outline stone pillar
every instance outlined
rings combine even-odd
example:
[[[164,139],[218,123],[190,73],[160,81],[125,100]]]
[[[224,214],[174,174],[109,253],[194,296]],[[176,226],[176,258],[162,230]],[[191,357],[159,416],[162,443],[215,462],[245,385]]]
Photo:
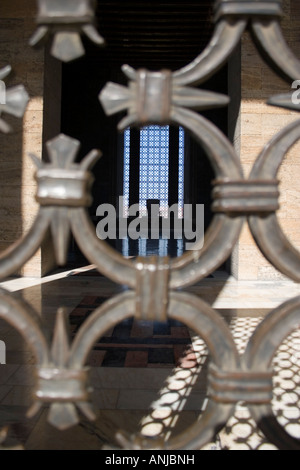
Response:
[[[36,0],[1,0],[0,9],[0,66],[11,65],[14,72],[5,80],[8,87],[22,83],[29,94],[30,100],[23,120],[4,116],[13,126],[15,130],[13,134],[0,136],[1,141],[0,160],[0,195],[1,199],[0,216],[0,251],[4,250],[21,237],[30,229],[38,209],[35,199],[36,185],[34,178],[35,167],[28,155],[29,151],[42,158],[43,139],[44,105],[44,86],[45,56],[44,49],[34,50],[28,45],[28,41],[36,27],[35,22]],[[22,269],[21,274],[27,276],[40,277],[53,266],[53,257],[51,253],[51,244],[49,240]]]
[[[258,53],[249,33],[245,33],[242,38],[240,59],[241,67],[241,93],[240,110],[237,114],[232,139],[240,156],[245,175],[248,176],[255,160],[264,146],[277,132],[290,123],[300,118],[299,113],[266,105],[266,100],[272,95],[291,92],[291,83],[287,82],[278,77],[262,59]],[[299,216],[300,192],[299,184],[300,176],[300,144],[296,144],[287,155],[278,175],[281,182],[280,187],[280,209],[278,215],[280,223],[285,234],[296,247],[300,248],[300,220]],[[286,279],[276,269],[271,266],[261,254],[254,242],[246,224],[243,230],[239,241],[232,256],[232,273],[238,280],[261,280]],[[300,59],[300,44],[297,26],[300,21],[300,6],[298,0],[284,0],[284,7],[285,16],[282,21],[282,26],[286,40],[296,56]]]

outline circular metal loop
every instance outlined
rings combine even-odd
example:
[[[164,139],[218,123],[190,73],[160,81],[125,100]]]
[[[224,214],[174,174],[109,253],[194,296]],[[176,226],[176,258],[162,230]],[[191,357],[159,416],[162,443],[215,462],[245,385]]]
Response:
[[[229,256],[239,236],[245,218],[241,216],[233,218],[225,214],[216,214],[206,234],[203,248],[194,247],[194,250],[187,252],[180,258],[173,260],[171,265],[170,284],[171,288],[185,287],[194,283],[207,276],[221,265]],[[201,116],[189,110],[181,108],[173,107],[172,112],[172,121],[188,129],[204,149],[208,156],[216,175],[216,179],[243,179],[243,172],[240,163],[233,147],[227,138],[211,123]]]
[[[221,19],[215,26],[215,28],[213,36],[206,48],[198,57],[189,64],[177,71],[173,72],[173,78],[175,85],[199,84],[205,81],[224,65],[224,64],[235,49],[247,25],[247,20],[243,19],[238,19],[234,22]]]
[[[39,316],[21,299],[16,300],[12,295],[0,287],[0,317],[4,320],[20,333],[24,339],[30,346],[34,353],[38,364],[43,365],[49,363],[49,347],[46,339],[43,333],[43,328]]]
[[[264,57],[271,67],[278,73],[278,70],[286,78],[297,80],[300,75],[300,63],[297,57],[293,53],[286,42],[279,21],[282,11],[280,2],[270,2],[267,8],[259,2],[250,1],[248,2],[230,2],[227,6],[225,1],[218,10],[215,16],[215,27],[212,39],[202,53],[192,62],[181,69],[173,73],[174,82],[181,85],[202,83],[217,71],[228,59],[235,49],[248,23],[249,17],[251,22],[251,29],[261,49],[263,49]]]
[[[299,251],[295,249],[284,234],[278,222],[276,212],[266,216],[264,213],[262,216],[252,215],[248,219],[251,232],[258,246],[263,254],[268,260],[274,266],[283,274],[298,282],[300,281],[300,255]],[[285,128],[274,137],[261,153],[255,163],[249,178],[249,181],[260,179],[272,180],[276,179],[279,168],[287,152],[300,138],[300,121],[298,120]]]
[[[271,367],[273,359],[279,346],[290,333],[295,329],[300,327],[300,296],[286,302],[271,312],[260,324],[256,329],[249,342],[243,358],[248,369],[258,372],[267,372]],[[266,404],[257,406],[248,404],[249,408],[254,419],[257,424],[267,438],[280,449],[289,450],[300,450],[300,440],[295,438],[288,434],[278,421],[274,415],[271,404]]]
[[[4,278],[10,276],[23,266],[36,252],[40,247],[49,226],[51,220],[52,212],[52,208],[42,208],[37,215],[35,220],[31,228],[27,234],[19,240],[13,244],[0,255],[0,278]]]
[[[253,19],[251,27],[254,35],[258,42],[261,49],[263,50],[264,54],[261,54],[276,73],[278,75],[282,75],[290,81],[299,79],[300,73],[300,62],[296,55],[292,51],[287,43],[283,34],[281,26],[278,19],[270,19],[267,23],[257,19]]]
[[[177,293],[171,292],[168,310],[168,318],[183,322],[202,338],[208,348],[213,362],[219,368],[225,371],[237,370],[239,363],[239,356],[228,326],[212,308],[201,300],[187,293]],[[173,438],[168,442],[164,442],[160,439],[148,438],[142,435],[132,436],[128,438],[123,434],[119,434],[119,441],[129,449],[136,449],[140,448],[147,449],[199,449],[213,438],[216,430],[224,426],[231,415],[234,408],[233,404],[219,404],[209,399],[207,407],[198,421],[182,434]],[[135,294],[131,292],[126,292],[108,301],[95,311],[83,324],[73,342],[70,357],[70,369],[82,369],[95,342],[100,337],[109,329],[121,321],[132,316],[135,310]]]
[[[240,214],[233,218],[229,215],[223,214],[216,214],[207,232],[203,247],[201,242],[181,257],[170,260],[170,277],[169,288],[176,288],[190,285],[207,276],[221,265],[229,256],[239,236],[245,217]],[[172,107],[171,116],[171,121],[176,124],[182,126],[189,131],[203,147],[206,152],[215,171],[216,179],[243,179],[243,174],[241,166],[233,147],[227,138],[211,123],[203,117],[189,110],[177,107]],[[126,285],[134,289],[136,285],[136,263],[125,259],[115,250],[108,246],[106,242],[97,239],[93,225],[89,220],[85,210],[81,208],[73,211],[71,222],[73,233],[80,248],[87,258],[96,265],[99,270],[113,281]]]

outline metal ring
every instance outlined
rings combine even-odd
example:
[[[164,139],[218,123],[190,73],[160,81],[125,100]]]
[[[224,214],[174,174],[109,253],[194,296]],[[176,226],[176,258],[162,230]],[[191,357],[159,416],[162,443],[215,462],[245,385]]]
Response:
[[[278,348],[284,339],[295,329],[300,327],[300,296],[286,302],[271,312],[260,324],[256,329],[249,342],[246,350],[243,359],[249,369],[258,372],[267,372],[270,368],[274,357]],[[287,450],[300,450],[300,440],[292,437],[285,430],[279,423],[274,415],[271,404],[266,404],[257,406],[248,404],[249,408],[254,419],[257,424],[267,438],[280,449]]]
[[[276,213],[272,213],[267,216],[264,214],[260,216],[254,215],[250,216],[248,220],[251,232],[259,248],[268,261],[282,273],[295,281],[300,282],[300,253],[292,245],[284,234],[278,222]],[[249,180],[265,179],[270,180],[275,179],[285,155],[290,148],[300,139],[300,121],[298,120],[285,128],[274,137],[261,153],[255,163],[250,175]]]
[[[243,19],[239,19],[233,22],[226,19],[221,19],[215,26],[214,34],[206,48],[198,57],[189,64],[173,73],[173,77],[175,85],[199,84],[205,81],[224,65],[227,60],[235,49],[247,25],[247,20]]]
[[[0,317],[18,331],[33,350],[38,364],[43,365],[49,363],[49,349],[48,344],[44,335],[40,318],[33,310],[29,310],[28,305],[23,301],[21,299],[17,300],[9,293],[0,287]]]
[[[170,275],[170,288],[176,288],[190,285],[207,276],[221,265],[229,256],[239,236],[245,217],[241,215],[233,218],[225,214],[216,214],[207,233],[203,248],[201,243],[201,247],[187,252],[181,257],[171,260]],[[122,255],[112,248],[105,242],[96,238],[94,227],[89,220],[86,210],[82,208],[74,210],[70,219],[74,236],[81,250],[90,261],[96,265],[99,270],[113,281],[126,285],[134,289],[136,285],[136,263],[125,259]],[[233,147],[227,138],[211,123],[203,117],[191,111],[178,107],[172,107],[171,116],[171,122],[184,127],[191,132],[207,153],[216,174],[216,178],[227,179],[242,179],[243,175],[241,166]]]
[[[226,371],[237,370],[239,363],[239,356],[229,328],[219,315],[207,304],[198,298],[186,293],[177,293],[171,292],[168,310],[168,317],[185,323],[196,333],[201,337],[208,347],[213,362],[221,369]],[[120,441],[129,449],[199,449],[213,438],[216,430],[224,426],[233,412],[234,404],[219,404],[209,399],[207,407],[200,420],[183,433],[164,443],[159,439],[148,438],[141,435],[132,436],[128,438],[124,435],[119,433]],[[131,292],[126,292],[108,301],[95,311],[83,324],[74,340],[70,355],[70,369],[82,369],[88,355],[97,339],[103,335],[107,330],[123,320],[132,316],[135,310],[135,294]]]
[[[264,22],[254,19],[251,25],[255,38],[258,40],[260,48],[265,52],[264,56],[267,62],[278,74],[278,70],[280,70],[281,74],[290,79],[295,80],[299,79],[300,73],[300,61],[294,54],[286,42],[280,25],[278,19],[271,19],[268,21]]]
[[[216,214],[207,232],[203,248],[197,249],[187,252],[181,257],[171,261],[170,288],[186,287],[194,283],[207,276],[221,265],[229,256],[239,236],[245,217],[239,216],[233,218],[225,214]],[[243,172],[240,163],[232,145],[226,137],[211,123],[203,117],[189,110],[183,108],[173,107],[171,114],[172,121],[188,129],[197,140],[203,147],[207,154],[214,170],[217,179],[243,179]]]
[[[39,211],[29,232],[22,238],[13,244],[0,255],[0,278],[4,278],[16,272],[16,270],[20,268],[33,256],[40,246],[43,240],[49,226],[53,212],[51,208],[44,208]]]

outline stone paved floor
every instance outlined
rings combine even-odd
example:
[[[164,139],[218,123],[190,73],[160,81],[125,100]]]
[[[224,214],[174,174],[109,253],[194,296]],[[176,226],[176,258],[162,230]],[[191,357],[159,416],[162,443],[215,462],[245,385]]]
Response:
[[[131,363],[113,367],[91,366],[94,408],[98,411],[95,424],[82,417],[80,423],[72,429],[63,432],[55,430],[47,421],[48,410],[45,406],[33,419],[26,419],[25,414],[32,403],[32,386],[34,382],[35,358],[22,337],[5,322],[0,321],[0,339],[6,343],[6,365],[0,365],[0,427],[10,424],[6,445],[22,444],[26,449],[102,449],[109,444],[118,445],[116,435],[118,430],[155,437],[159,435],[166,441],[177,436],[198,420],[207,406],[206,374],[209,357],[206,345],[194,332],[188,329],[192,348],[183,351],[181,360],[173,364],[157,363],[157,367],[140,367],[135,358]],[[270,311],[285,301],[300,294],[299,286],[288,281],[270,282],[238,282],[231,278],[227,278],[221,273],[217,273],[213,278],[207,279],[187,290],[198,296],[214,307],[230,327],[238,350],[242,354],[255,328]],[[67,314],[71,314],[85,297],[109,297],[123,290],[101,276],[86,276],[77,271],[61,272],[43,279],[12,279],[2,283],[1,287],[9,290],[14,297],[22,296],[39,314],[49,330],[53,330],[57,308],[64,306]],[[274,376],[273,380],[274,394],[272,406],[277,419],[290,435],[300,439],[300,330],[296,329],[282,344],[273,362]],[[239,402],[234,413],[220,433],[204,449],[213,450],[228,449],[232,450],[277,449],[258,430],[246,406]],[[92,269],[86,266],[82,271]]]

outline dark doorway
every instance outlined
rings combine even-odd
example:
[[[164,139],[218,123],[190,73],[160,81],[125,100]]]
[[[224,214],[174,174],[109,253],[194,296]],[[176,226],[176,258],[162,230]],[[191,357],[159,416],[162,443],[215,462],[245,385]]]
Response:
[[[98,100],[99,93],[107,82],[111,81],[126,85],[127,82],[121,71],[121,64],[127,63],[136,68],[146,67],[151,70],[166,68],[175,70],[185,65],[195,58],[205,46],[211,33],[212,1],[199,2],[194,0],[186,4],[172,1],[158,2],[129,2],[114,1],[106,2],[100,1],[98,8],[98,26],[107,43],[105,48],[100,49],[85,40],[86,55],[82,59],[63,66],[62,75],[62,105],[61,128],[62,132],[81,141],[82,145],[78,159],[80,160],[93,148],[99,148],[104,155],[94,168],[95,182],[93,188],[93,204],[89,210],[91,218],[96,225],[99,220],[95,214],[100,204],[109,203],[118,209],[119,197],[124,195],[124,135],[117,132],[117,124],[123,116],[106,117]],[[205,230],[211,222],[211,184],[214,174],[208,159],[201,148],[188,133],[184,131],[184,188],[183,201],[187,204],[204,204]],[[228,90],[226,66],[221,71],[201,87],[226,94]],[[178,182],[179,176],[178,165],[171,164],[169,168],[169,179],[168,196],[170,205],[178,201]],[[227,134],[227,108],[204,112],[204,115]],[[69,263],[79,265],[86,262],[73,240],[69,255]],[[170,146],[178,145],[178,131],[170,127]],[[139,177],[134,185],[131,181],[131,197],[133,202],[139,191]],[[124,254],[124,244],[111,240],[111,244]],[[138,142],[138,130],[132,130],[132,141]],[[133,255],[137,254],[137,250],[127,253]],[[175,250],[174,256],[181,254]]]

